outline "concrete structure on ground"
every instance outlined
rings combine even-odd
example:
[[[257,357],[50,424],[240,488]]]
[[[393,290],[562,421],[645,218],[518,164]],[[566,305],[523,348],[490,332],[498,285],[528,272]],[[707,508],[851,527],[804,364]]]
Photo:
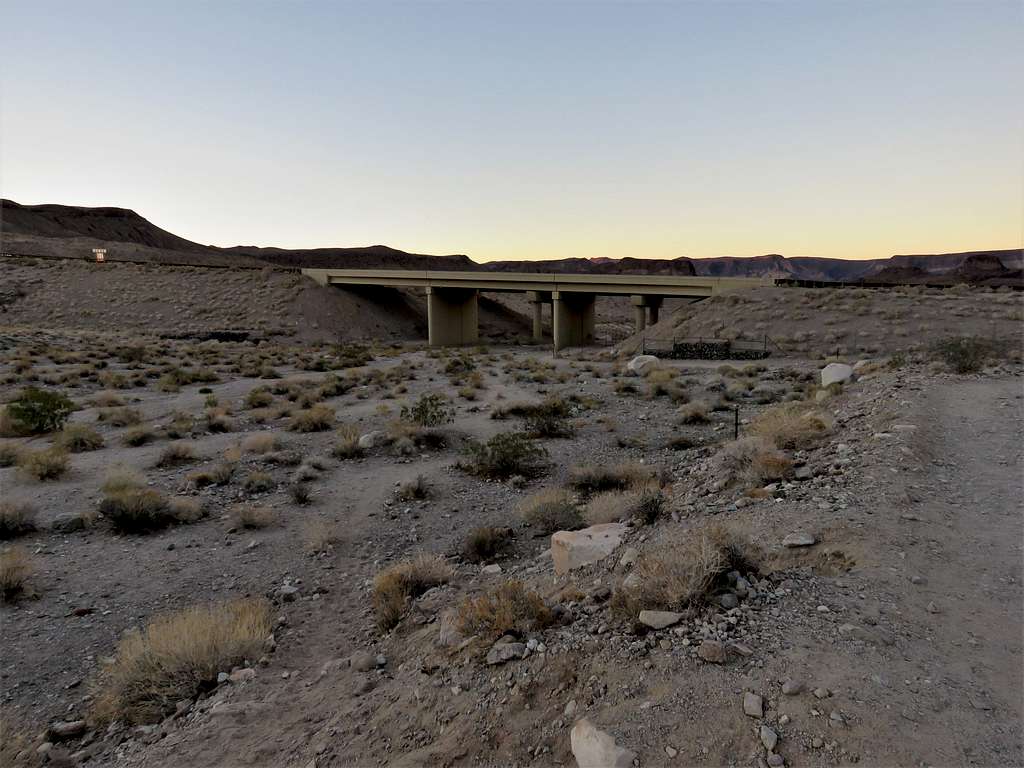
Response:
[[[324,285],[377,286],[397,288],[424,287],[427,297],[429,344],[435,347],[472,344],[478,341],[478,314],[477,299],[480,292],[523,292],[533,306],[533,336],[536,341],[543,341],[543,305],[551,304],[553,339],[555,349],[592,344],[594,340],[595,316],[595,298],[599,295],[630,296],[635,309],[635,331],[643,331],[647,324],[658,323],[660,305],[665,297],[701,299],[724,292],[774,284],[772,279],[746,278],[682,277],[655,275],[616,275],[388,270],[322,269],[303,269],[302,273]]]

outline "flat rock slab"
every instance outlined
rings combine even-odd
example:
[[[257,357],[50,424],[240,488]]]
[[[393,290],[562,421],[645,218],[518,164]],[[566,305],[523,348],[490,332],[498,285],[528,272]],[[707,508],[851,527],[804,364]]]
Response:
[[[551,551],[555,574],[562,575],[573,569],[598,562],[609,556],[621,543],[628,527],[622,523],[606,523],[575,531],[558,531],[551,536]]]
[[[660,365],[660,361],[656,356],[650,355],[638,355],[629,361],[626,368],[629,372],[639,376],[645,376]]]
[[[512,660],[524,658],[526,654],[526,646],[522,643],[500,643],[493,646],[487,654],[486,661],[487,665],[495,665],[504,663]]]
[[[835,383],[844,383],[850,380],[854,374],[854,370],[851,366],[840,363],[830,363],[823,368],[820,374],[821,386],[827,387]]]
[[[657,630],[666,628],[679,622],[682,618],[684,614],[667,611],[644,610],[639,613],[638,621],[643,625]]]
[[[572,751],[579,768],[632,768],[635,753],[616,744],[613,736],[597,728],[584,717],[573,726],[570,737]]]
[[[817,543],[816,538],[812,535],[805,532],[796,532],[788,535],[784,538],[782,543],[785,548],[795,548],[811,546]]]

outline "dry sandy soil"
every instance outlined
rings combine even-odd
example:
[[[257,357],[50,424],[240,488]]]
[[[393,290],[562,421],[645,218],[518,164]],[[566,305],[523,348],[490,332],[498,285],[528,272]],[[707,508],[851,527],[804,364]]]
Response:
[[[1019,347],[974,375],[954,375],[919,347],[956,329],[995,326],[1017,345],[1021,307],[997,293],[899,296],[928,328],[913,330],[914,350],[891,365],[880,355],[844,387],[819,391],[817,345],[750,368],[678,360],[648,378],[628,375],[608,350],[575,350],[559,358],[516,346],[439,353],[401,345],[363,348],[307,345],[283,335],[262,344],[158,338],[192,291],[217,314],[188,320],[197,333],[230,323],[252,276],[225,276],[216,289],[189,282],[189,269],[146,305],[123,299],[150,290],[125,277],[118,322],[102,323],[56,287],[39,284],[10,308],[0,331],[0,394],[8,401],[29,383],[64,390],[79,406],[70,421],[97,429],[104,447],[71,455],[67,474],[39,483],[14,466],[0,469],[2,499],[29,502],[37,509],[37,529],[4,543],[26,548],[35,566],[24,591],[0,605],[0,708],[8,732],[3,757],[24,764],[128,766],[575,765],[569,734],[575,720],[585,717],[635,754],[638,765],[869,765],[1022,765],[1021,680],[1024,409]],[[274,642],[230,680],[183,693],[167,717],[145,725],[95,723],[94,685],[125,632],[169,612],[246,596],[270,602]],[[628,460],[656,469],[665,508],[652,525],[629,520],[622,544],[600,561],[556,576],[548,535],[525,523],[517,508],[531,493],[566,485],[576,465],[614,466]],[[623,619],[613,606],[643,562],[666,547],[680,554],[712,523],[725,524],[750,548],[749,590],[722,587],[667,628],[654,630]],[[573,437],[532,439],[549,453],[540,476],[485,481],[459,468],[467,442],[523,428],[521,418],[493,419],[501,407],[548,397],[567,404]],[[509,579],[521,581],[559,614],[554,625],[521,633],[530,653],[502,664],[486,663],[495,638],[464,638],[451,627],[452,609]],[[786,449],[780,481],[726,483],[723,457],[733,450],[734,407],[739,406],[741,438],[787,401],[820,415],[823,431]],[[119,465],[137,470],[151,489],[200,502],[202,518],[144,534],[118,533],[98,510],[105,478]],[[418,553],[440,553],[453,570],[449,580],[410,601],[394,629],[379,630],[372,602],[373,580],[383,569]],[[897,307],[858,293],[798,301],[792,328],[840,328]],[[412,425],[396,426],[401,408],[432,392],[449,397],[455,417],[414,446]],[[291,276],[271,273],[246,325],[291,322],[287,293],[308,291]],[[501,556],[474,564],[461,553],[468,530],[485,525],[511,529],[511,545]],[[152,439],[134,448],[123,442],[134,427],[112,426],[104,399],[116,397],[138,412]],[[288,428],[314,401],[333,410],[327,430],[302,434]],[[357,434],[382,433],[374,446],[354,458],[335,454],[347,424]],[[229,460],[235,468],[227,483],[199,488],[192,476]],[[240,505],[274,511],[267,527],[243,529],[234,514]],[[190,445],[196,458],[177,468],[155,466],[170,443]],[[681,423],[687,403],[723,401],[702,423]],[[4,447],[38,451],[55,440],[47,435],[6,439]],[[401,500],[398,487],[422,476],[429,491],[424,499]],[[211,380],[172,386],[169,371],[212,373]],[[713,640],[728,650],[723,664],[706,661],[697,650]],[[744,301],[739,330],[772,310]],[[299,505],[289,492],[300,474],[312,496]],[[271,454],[252,451],[254,435],[277,438]],[[245,400],[253,389],[269,390],[272,402],[252,407]],[[784,547],[785,536],[810,533],[813,546]],[[64,738],[50,726],[81,720],[81,731]],[[758,717],[743,712],[747,693],[762,697]],[[255,471],[271,476],[261,489],[245,483]],[[708,319],[728,304],[704,303]],[[889,350],[896,333],[870,343]],[[863,348],[847,343],[850,363]]]

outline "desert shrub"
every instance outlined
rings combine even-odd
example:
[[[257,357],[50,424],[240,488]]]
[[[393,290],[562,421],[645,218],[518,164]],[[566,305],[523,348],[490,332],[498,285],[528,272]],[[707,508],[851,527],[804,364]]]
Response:
[[[259,471],[255,471],[248,474],[243,482],[244,489],[251,493],[259,493],[266,492],[272,489],[275,484],[272,477],[269,473]]]
[[[101,486],[101,490],[107,495],[116,494],[122,491],[142,488],[145,484],[145,478],[136,471],[129,468],[121,466],[122,467],[115,467],[107,472],[104,482]]]
[[[219,672],[239,665],[260,655],[271,629],[269,605],[261,599],[246,599],[227,603],[192,608],[155,618],[143,629],[130,631],[121,640],[112,661],[102,670],[96,682],[91,717],[101,724],[119,719],[132,725],[157,722],[174,710],[176,704],[214,686]]]
[[[553,407],[546,404],[537,409],[531,414],[525,417],[524,426],[526,433],[532,437],[543,438],[564,438],[573,436],[575,430],[573,425],[557,406]]]
[[[570,471],[569,485],[585,496],[611,490],[623,490],[636,486],[648,484],[654,476],[654,472],[650,467],[633,462],[626,462],[611,466],[593,465],[584,465],[573,467]]]
[[[232,479],[237,468],[237,463],[233,461],[225,461],[219,463],[212,468],[194,473],[188,476],[188,481],[198,488],[214,485],[218,486],[227,485]]]
[[[32,560],[27,550],[20,546],[6,549],[0,552],[0,601],[8,602],[13,601],[25,594],[28,581],[33,572]]]
[[[680,409],[680,422],[683,424],[704,424],[710,422],[709,407],[707,403],[703,401],[693,401],[683,405]]]
[[[274,451],[280,450],[281,446],[277,436],[269,433],[260,433],[247,436],[241,443],[241,448],[245,453],[264,454]]]
[[[197,461],[197,457],[191,445],[184,442],[176,442],[167,446],[162,452],[155,465],[162,468],[179,466]]]
[[[1006,345],[991,339],[976,337],[953,337],[936,342],[930,349],[930,356],[934,359],[940,360],[955,372],[960,374],[977,372],[982,369],[989,360],[996,358],[1005,353]]]
[[[754,419],[748,429],[749,433],[764,438],[780,449],[805,449],[814,445],[821,437],[829,432],[832,419],[826,412],[808,405],[796,402],[783,404],[766,410]]]
[[[489,639],[494,639],[510,633],[519,637],[546,628],[554,622],[554,614],[545,604],[542,598],[518,581],[508,581],[475,598],[466,597],[457,608],[456,626],[464,635],[479,635]]]
[[[666,446],[672,450],[689,450],[700,444],[689,436],[683,435],[679,435],[671,438]]]
[[[115,427],[123,427],[137,425],[142,421],[142,415],[137,409],[129,407],[118,407],[98,410],[97,421],[110,424]]]
[[[431,488],[425,476],[421,474],[411,481],[402,484],[399,488],[396,495],[399,500],[406,501],[420,500],[428,498],[431,494]]]
[[[198,521],[203,517],[204,513],[202,505],[198,500],[185,497],[172,497],[168,502],[168,509],[174,520],[180,523],[192,523]]]
[[[634,568],[637,578],[632,588],[621,588],[613,595],[611,606],[613,613],[623,620],[635,621],[641,610],[667,610],[678,611],[702,606],[725,584],[728,572],[757,573],[764,553],[749,537],[735,529],[717,525],[711,525],[691,532],[677,534],[656,548],[640,556]]]
[[[23,450],[18,444],[6,441],[0,444],[0,467],[8,467],[16,465]]]
[[[289,494],[294,503],[301,505],[308,504],[311,500],[312,495],[311,490],[308,484],[301,481],[290,483],[288,490]]]
[[[793,466],[791,460],[764,438],[754,436],[741,438],[726,445],[715,455],[715,463],[718,474],[729,484],[740,483],[748,487],[762,486],[767,482],[783,479]]]
[[[362,455],[364,451],[359,445],[360,432],[357,426],[352,424],[341,424],[337,430],[338,440],[332,448],[332,455],[336,458],[342,460],[356,458]]]
[[[133,447],[137,447],[146,444],[155,438],[155,434],[152,429],[146,426],[138,426],[126,431],[122,436],[122,440],[125,445]]]
[[[36,529],[35,519],[37,514],[36,509],[29,503],[7,499],[0,501],[0,539],[9,539],[32,531]]]
[[[207,408],[204,416],[206,425],[207,432],[214,434],[220,434],[233,432],[236,426],[234,421],[223,408],[215,408]]]
[[[37,481],[43,481],[57,479],[64,475],[68,470],[70,465],[68,453],[63,448],[51,447],[51,448],[38,451],[31,451],[27,450],[21,453],[18,462],[19,469],[27,476]]]
[[[231,517],[236,526],[247,529],[261,529],[269,527],[275,524],[277,520],[277,512],[271,508],[241,504],[233,507],[231,511]]]
[[[653,482],[645,486],[626,491],[608,491],[595,496],[586,505],[583,515],[589,525],[593,525],[635,519],[644,524],[653,524],[662,514],[665,502],[665,497],[661,490]]]
[[[184,438],[191,435],[194,427],[194,419],[190,414],[176,413],[173,417],[171,422],[164,427],[164,434],[170,439],[175,440]]]
[[[318,404],[306,410],[299,411],[293,415],[288,428],[294,431],[305,433],[331,430],[335,423],[335,411],[326,405]]]
[[[50,433],[62,428],[74,409],[74,403],[62,393],[28,386],[18,396],[6,406],[3,430],[5,436],[21,436]]]
[[[546,535],[562,530],[575,530],[583,527],[584,522],[570,494],[562,488],[548,488],[537,492],[523,499],[519,505],[519,512],[524,521],[537,530],[540,535]]]
[[[475,563],[486,562],[495,559],[503,553],[511,543],[512,533],[511,529],[488,526],[474,528],[467,536],[462,547],[462,555],[465,560]]]
[[[403,405],[400,412],[400,417],[403,421],[415,424],[421,427],[433,427],[452,422],[454,418],[454,410],[450,407],[446,398],[439,394],[424,394],[412,405]]]
[[[102,448],[104,444],[102,436],[95,430],[83,424],[71,424],[65,426],[55,439],[55,445],[72,453],[92,451]]]
[[[176,521],[166,497],[157,490],[146,488],[132,488],[108,494],[101,500],[99,510],[110,521],[114,528],[123,533],[140,533],[159,529],[170,525]]]
[[[245,399],[245,404],[247,408],[252,409],[267,407],[273,403],[274,397],[271,392],[261,387],[252,390],[248,393]]]
[[[451,576],[451,567],[439,556],[422,555],[415,558],[402,561],[382,571],[375,577],[373,589],[373,604],[378,627],[382,631],[386,631],[398,624],[405,612],[409,600],[414,598],[431,588],[447,582]]]
[[[470,463],[461,465],[466,471],[484,478],[504,480],[514,475],[529,477],[541,474],[545,467],[548,454],[544,448],[534,445],[523,433],[508,432],[495,435],[485,443],[471,442],[465,451]]]

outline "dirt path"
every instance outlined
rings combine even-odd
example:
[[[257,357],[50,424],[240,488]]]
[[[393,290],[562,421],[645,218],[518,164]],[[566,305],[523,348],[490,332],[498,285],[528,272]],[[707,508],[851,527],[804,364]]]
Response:
[[[922,699],[920,710],[900,713],[907,722],[906,734],[934,764],[1024,765],[1021,743],[1022,668],[1022,571],[1024,450],[1020,379],[971,381],[933,388],[920,411],[915,447],[923,462],[921,470],[904,476],[900,521],[909,532],[905,554],[907,593],[902,609],[923,631],[904,655],[926,666],[939,694]],[[941,732],[934,732],[935,712],[945,712]]]

